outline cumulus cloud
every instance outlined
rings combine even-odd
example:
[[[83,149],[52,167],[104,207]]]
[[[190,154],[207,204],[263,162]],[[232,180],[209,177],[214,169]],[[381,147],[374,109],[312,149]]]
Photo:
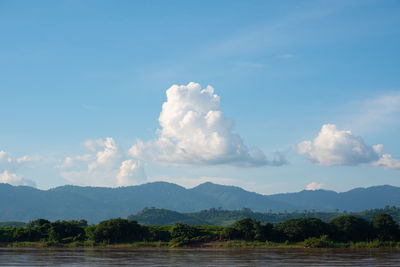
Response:
[[[378,161],[374,162],[373,165],[384,168],[385,169],[400,169],[400,160],[393,159],[391,155],[389,154],[383,154]]]
[[[22,176],[12,173],[10,173],[6,170],[5,170],[1,173],[0,171],[0,183],[5,183],[17,186],[21,185],[26,186],[36,187],[36,183],[34,181],[27,179],[26,179]]]
[[[326,166],[341,165],[356,165],[364,163],[368,163],[379,159],[379,156],[372,146],[366,145],[361,137],[353,135],[351,131],[345,130],[338,130],[335,124],[324,124],[322,127],[317,137],[312,141],[304,141],[299,144],[297,149],[299,154],[307,154],[310,160],[317,164]]]
[[[113,138],[106,138],[104,141],[100,139],[100,140],[95,141],[97,142],[97,147],[95,147],[95,151],[97,151],[96,157],[95,161],[89,164],[89,169],[103,168],[108,169],[114,169],[119,162],[120,164],[120,162],[123,157],[123,153],[116,143]]]
[[[82,185],[101,186],[122,186],[135,185],[145,181],[146,177],[143,166],[138,162],[131,159],[127,159],[126,153],[121,149],[113,138],[107,138],[105,139],[89,140],[85,142],[85,146],[91,153],[75,156],[70,156],[66,157],[62,164],[56,166],[56,167],[64,170],[59,174],[67,180],[74,184]]]
[[[394,169],[399,168],[399,161],[392,159],[391,154],[386,154],[380,155],[383,150],[383,145],[379,144],[371,146],[366,144],[360,136],[355,136],[350,130],[340,130],[333,124],[325,124],[322,127],[317,137],[311,141],[304,141],[297,145],[297,153],[308,155],[309,159],[316,164],[326,166],[335,166],[344,165],[353,166],[362,164],[382,167],[388,169]]]
[[[322,188],[323,184],[319,184],[315,182],[313,182],[307,185],[305,190],[314,191]]]
[[[257,148],[249,148],[245,146],[241,137],[233,132],[234,122],[230,119],[225,117],[220,108],[220,97],[214,93],[213,87],[208,86],[203,90],[199,84],[191,82],[187,85],[173,85],[166,92],[167,100],[162,106],[162,110],[159,117],[159,121],[161,128],[158,132],[158,139],[143,143],[140,139],[128,152],[135,157],[172,165],[211,165],[222,164],[242,166],[281,165],[287,163],[283,156],[278,157],[274,160],[268,160],[263,152]]]
[[[124,186],[136,184],[140,184],[146,180],[146,176],[144,170],[143,165],[136,161],[130,160],[124,160],[121,165],[119,172],[117,176],[117,181],[119,186]]]

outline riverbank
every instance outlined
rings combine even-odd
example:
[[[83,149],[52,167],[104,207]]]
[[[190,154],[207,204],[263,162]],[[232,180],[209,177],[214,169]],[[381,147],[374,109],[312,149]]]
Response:
[[[340,243],[318,244],[310,245],[308,241],[302,242],[289,242],[279,243],[267,241],[265,242],[237,240],[231,240],[227,241],[220,241],[198,242],[183,244],[177,244],[169,242],[145,242],[147,241],[117,244],[108,244],[89,242],[80,242],[62,243],[50,241],[26,242],[1,243],[0,247],[19,248],[79,248],[83,247],[102,248],[180,248],[400,248],[400,242],[396,242],[388,241],[384,242],[375,240],[376,241]]]

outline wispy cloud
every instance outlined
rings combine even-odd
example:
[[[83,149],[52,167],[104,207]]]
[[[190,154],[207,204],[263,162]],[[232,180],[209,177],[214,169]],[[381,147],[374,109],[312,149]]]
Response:
[[[99,109],[96,107],[97,106],[87,104],[82,104],[82,107],[86,110],[91,111],[95,111]]]
[[[395,125],[400,122],[400,91],[391,91],[393,92],[388,92],[363,100],[351,103],[345,108],[350,116],[346,115],[345,120],[349,126],[360,131],[372,131],[381,130],[391,124]]]
[[[254,62],[250,62],[240,61],[241,62],[237,62],[237,66],[245,68],[264,68],[265,66],[265,64],[258,63]]]
[[[295,55],[293,54],[282,54],[284,55],[279,55],[278,58],[287,59],[291,59],[295,57]]]
[[[262,50],[280,49],[290,44],[320,41],[321,38],[316,39],[314,34],[306,30],[308,25],[337,12],[355,4],[346,2],[334,3],[330,3],[319,4],[318,7],[305,5],[297,8],[295,12],[290,12],[285,16],[283,16],[276,20],[268,21],[268,23],[257,24],[244,27],[235,32],[228,35],[220,41],[210,45],[207,49],[206,54],[213,56],[222,56],[255,53]],[[283,58],[291,58],[292,54],[282,54]],[[302,8],[304,10],[298,10]]]

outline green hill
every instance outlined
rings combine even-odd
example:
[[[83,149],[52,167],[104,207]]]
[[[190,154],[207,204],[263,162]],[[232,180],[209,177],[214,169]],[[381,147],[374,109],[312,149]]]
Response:
[[[272,223],[274,224],[285,221],[289,219],[306,218],[312,217],[320,219],[327,222],[334,218],[349,213],[343,212],[325,212],[309,211],[285,213],[266,213],[254,212],[249,209],[245,208],[241,210],[232,210],[212,209],[189,213],[181,213],[174,211],[164,209],[146,208],[135,215],[128,216],[128,219],[137,221],[142,224],[149,225],[172,225],[176,223],[183,223],[191,225],[211,225],[228,226],[233,225],[234,222],[245,218],[250,218],[255,219],[263,223]],[[396,222],[400,222],[400,207],[386,207],[382,209],[378,209],[368,210],[361,212],[350,213],[350,214],[370,221],[373,216],[384,213],[391,215]]]

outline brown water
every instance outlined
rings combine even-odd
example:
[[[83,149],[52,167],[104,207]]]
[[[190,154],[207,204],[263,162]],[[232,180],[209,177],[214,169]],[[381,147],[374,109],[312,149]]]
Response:
[[[90,248],[70,249],[54,249],[0,248],[0,266],[127,266],[241,266],[400,266],[400,249],[236,249],[156,249],[142,248],[120,249],[94,249]]]

